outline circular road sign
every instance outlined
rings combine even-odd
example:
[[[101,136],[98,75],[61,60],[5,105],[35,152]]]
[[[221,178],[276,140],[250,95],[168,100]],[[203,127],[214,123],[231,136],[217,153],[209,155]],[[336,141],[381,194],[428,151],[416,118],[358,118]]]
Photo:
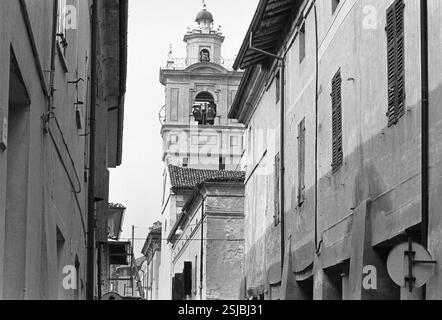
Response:
[[[397,246],[391,251],[387,261],[387,270],[392,280],[401,287],[407,287],[409,284],[406,279],[411,276],[413,278],[413,287],[416,288],[423,287],[433,274],[435,267],[431,254],[420,244],[413,242],[411,243],[404,243]],[[412,258],[410,260],[409,256],[411,254]],[[410,261],[412,265],[410,269]]]

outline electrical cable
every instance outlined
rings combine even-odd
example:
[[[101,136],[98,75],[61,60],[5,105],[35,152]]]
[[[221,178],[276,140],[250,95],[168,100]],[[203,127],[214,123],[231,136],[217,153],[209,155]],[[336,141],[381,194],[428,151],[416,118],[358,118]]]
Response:
[[[81,185],[75,165],[74,161],[72,157],[68,146],[64,138],[64,136],[60,126],[58,120],[53,112],[51,111],[46,119],[47,125],[51,119],[54,119],[58,129],[62,138],[63,143],[66,149],[66,151],[69,157],[74,170],[75,175],[79,186],[79,190],[77,191],[74,183],[69,172],[66,164],[62,156],[61,151],[51,130],[49,125],[47,126],[47,130],[52,141],[61,164],[67,176],[71,186],[76,202],[77,206],[79,210],[81,220],[83,232],[86,240],[86,229],[85,222],[83,216],[83,212],[78,196],[82,191]]]

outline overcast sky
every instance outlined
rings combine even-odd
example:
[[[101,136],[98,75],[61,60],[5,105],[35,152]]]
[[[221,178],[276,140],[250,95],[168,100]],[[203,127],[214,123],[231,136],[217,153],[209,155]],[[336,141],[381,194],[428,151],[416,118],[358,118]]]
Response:
[[[161,220],[162,175],[164,167],[161,159],[162,149],[158,112],[165,103],[164,87],[159,83],[159,68],[165,65],[170,43],[175,57],[185,57],[185,45],[183,39],[188,27],[195,26],[195,17],[202,7],[202,0],[129,0],[129,46],[127,90],[125,108],[123,163],[121,167],[111,170],[110,193],[110,202],[121,203],[127,207],[123,228],[122,241],[131,238],[131,226],[136,225],[135,234],[135,255],[139,256],[150,226],[156,221]],[[206,0],[207,8],[213,15],[215,26],[221,25],[226,39],[223,45],[222,54],[225,59],[234,58],[238,52],[259,1],[255,0]]]

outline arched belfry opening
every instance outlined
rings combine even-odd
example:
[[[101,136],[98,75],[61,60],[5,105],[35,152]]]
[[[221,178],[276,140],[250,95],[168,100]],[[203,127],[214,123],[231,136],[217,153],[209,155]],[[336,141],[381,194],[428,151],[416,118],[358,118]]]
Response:
[[[202,91],[195,98],[195,100],[192,109],[192,113],[194,117],[196,122],[200,125],[214,125],[215,120],[217,113],[217,107],[215,103],[215,99],[211,93],[206,91]]]
[[[210,62],[210,51],[207,49],[202,49],[200,52],[200,62]]]

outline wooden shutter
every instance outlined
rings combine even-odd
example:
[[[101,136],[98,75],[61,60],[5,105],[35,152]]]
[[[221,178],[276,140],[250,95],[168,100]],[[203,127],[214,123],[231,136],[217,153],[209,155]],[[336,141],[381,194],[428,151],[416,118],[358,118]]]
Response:
[[[275,92],[276,96],[276,103],[279,103],[281,96],[281,82],[280,71],[277,71],[275,78],[275,82],[276,90]]]
[[[185,263],[184,261],[184,268],[183,272],[184,276],[184,296],[192,296],[192,262],[190,262],[186,261]]]
[[[333,172],[336,172],[341,166],[343,162],[342,132],[342,107],[341,84],[342,82],[340,69],[333,78],[332,83],[332,95],[331,93],[332,101],[332,162]]]
[[[298,205],[302,205],[304,201],[305,197],[305,118],[300,123],[298,127]]]
[[[388,53],[387,64],[388,62],[388,108],[387,112],[388,122],[388,126],[395,125],[405,113],[405,67],[404,44],[404,4],[403,0],[396,0],[387,10],[387,19],[386,26]]]
[[[172,300],[184,300],[185,296],[184,295],[184,277],[183,273],[177,273],[172,279]]]
[[[274,214],[275,226],[279,224],[280,220],[280,168],[280,157],[279,153],[275,156],[274,173]]]

